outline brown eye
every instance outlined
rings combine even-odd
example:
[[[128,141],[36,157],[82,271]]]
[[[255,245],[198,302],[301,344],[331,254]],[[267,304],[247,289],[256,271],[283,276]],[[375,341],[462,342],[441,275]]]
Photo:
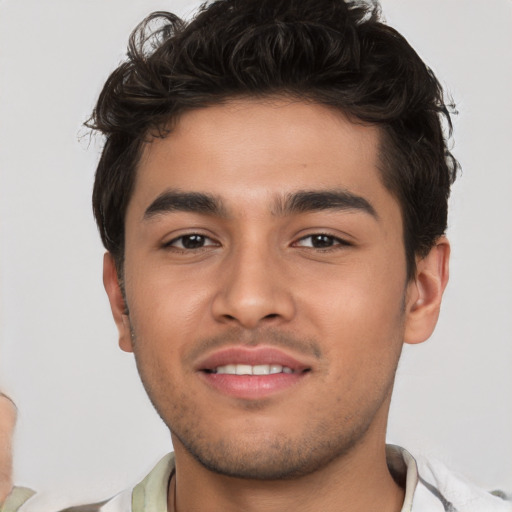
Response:
[[[333,246],[335,243],[335,238],[331,236],[319,234],[320,235],[315,235],[311,236],[311,243],[313,247],[318,248],[325,248]]]
[[[201,235],[188,235],[183,237],[182,238],[182,244],[184,248],[189,249],[195,249],[201,247],[203,247],[205,243],[205,237]]]
[[[217,245],[213,240],[206,236],[199,234],[195,233],[193,234],[184,235],[174,239],[166,245],[168,247],[182,249],[192,250],[210,246],[215,246]]]
[[[307,247],[317,249],[326,249],[337,246],[344,246],[351,245],[347,242],[337,237],[330,235],[320,233],[318,234],[309,235],[300,239],[297,243],[298,246],[303,247]]]

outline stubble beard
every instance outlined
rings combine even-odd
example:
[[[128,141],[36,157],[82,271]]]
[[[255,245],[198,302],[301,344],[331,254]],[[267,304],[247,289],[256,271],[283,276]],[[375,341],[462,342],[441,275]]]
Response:
[[[168,383],[162,377],[166,372],[156,357],[153,361],[143,361],[138,349],[139,342],[132,328],[135,358],[142,382],[154,407],[175,438],[194,459],[207,469],[217,474],[237,478],[265,481],[297,479],[317,471],[348,455],[365,440],[378,412],[385,408],[386,417],[394,381],[394,373],[380,390],[377,397],[353,408],[347,407],[347,414],[336,423],[324,415],[321,420],[315,418],[315,411],[301,410],[304,426],[298,435],[292,436],[282,432],[278,433],[255,431],[245,436],[227,435],[214,437],[206,422],[201,420],[201,410],[191,402],[188,396],[174,397],[170,400]],[[253,404],[247,404],[247,410],[259,407]]]
[[[172,432],[192,457],[208,470],[221,475],[237,478],[263,481],[294,480],[316,472],[349,455],[364,439],[371,425],[371,420],[361,423],[349,431],[340,425],[338,431],[325,435],[321,427],[310,429],[300,436],[293,438],[280,435],[271,436],[254,436],[249,447],[232,436],[214,441],[206,441],[193,430],[185,430],[184,436],[179,425],[174,425]]]

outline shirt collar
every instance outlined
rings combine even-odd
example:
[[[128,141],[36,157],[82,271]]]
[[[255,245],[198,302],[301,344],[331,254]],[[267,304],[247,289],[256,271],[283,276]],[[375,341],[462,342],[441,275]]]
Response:
[[[174,454],[170,453],[163,457],[151,472],[133,489],[132,500],[133,512],[158,512],[167,509],[167,501],[169,484],[175,468]],[[387,465],[393,477],[398,484],[405,488],[405,497],[401,512],[412,512],[414,494],[419,480],[416,460],[407,450],[395,445],[386,445],[386,452]]]

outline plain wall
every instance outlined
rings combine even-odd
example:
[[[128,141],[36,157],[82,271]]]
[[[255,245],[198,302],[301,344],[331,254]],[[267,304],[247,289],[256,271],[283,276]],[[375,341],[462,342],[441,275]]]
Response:
[[[107,76],[123,57],[129,32],[145,15],[154,10],[171,10],[183,15],[199,4],[188,1],[122,0],[0,0],[0,386],[14,397],[19,407],[19,421],[15,444],[15,481],[40,490],[58,492],[64,501],[97,500],[113,494],[145,474],[160,456],[171,449],[168,432],[150,405],[139,382],[132,356],[117,349],[117,337],[101,282],[102,250],[91,213],[90,194],[101,141],[88,138],[81,129]],[[512,200],[512,72],[510,62],[512,43],[512,3],[508,0],[432,0],[428,2],[383,0],[383,11],[389,23],[405,35],[455,98],[460,115],[455,119],[455,153],[464,170],[453,190],[448,234],[453,245],[451,277],[437,331],[427,343],[405,348],[398,374],[389,427],[389,440],[415,452],[437,457],[486,488],[512,488]]]

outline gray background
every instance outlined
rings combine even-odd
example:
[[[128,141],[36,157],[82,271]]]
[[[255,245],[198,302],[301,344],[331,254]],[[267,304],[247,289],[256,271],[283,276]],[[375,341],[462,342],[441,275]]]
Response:
[[[105,79],[122,58],[130,30],[151,10],[170,10],[186,15],[198,4],[188,1],[124,0],[2,0],[0,6],[0,386],[17,400],[20,412],[16,443],[16,482],[56,494],[63,502],[105,498],[143,475],[170,446],[169,434],[150,406],[138,380],[131,356],[117,349],[117,337],[101,282],[102,249],[91,214],[90,191],[101,141],[82,137],[81,123],[86,119]],[[449,234],[453,247],[451,277],[437,331],[428,343],[406,348],[399,371],[390,420],[389,439],[415,452],[439,458],[486,488],[512,488],[512,200],[512,72],[510,62],[512,43],[512,2],[508,0],[432,0],[428,2],[382,0],[387,21],[405,35],[455,98],[460,114],[455,121],[455,153],[464,168],[452,195]]]

